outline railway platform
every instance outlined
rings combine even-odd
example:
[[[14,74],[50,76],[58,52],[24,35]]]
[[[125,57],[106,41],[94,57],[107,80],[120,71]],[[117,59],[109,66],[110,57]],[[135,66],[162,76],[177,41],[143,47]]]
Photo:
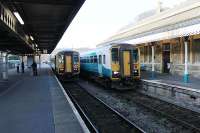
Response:
[[[163,100],[191,110],[195,111],[199,113],[200,111],[200,83],[198,79],[194,78],[190,78],[190,82],[188,83],[184,83],[183,78],[183,77],[176,75],[176,76],[169,74],[162,74],[156,73],[154,78],[152,80],[151,73],[146,71],[142,71],[141,74],[142,82],[142,86],[140,90],[142,93],[155,97]]]
[[[146,71],[142,71],[141,73],[142,79],[154,82],[158,82],[167,84],[172,85],[178,86],[184,88],[182,87],[186,88],[190,88],[193,89],[200,90],[200,84],[199,79],[192,77],[191,76],[188,83],[184,83],[183,77],[179,75],[166,74],[164,74],[156,73],[153,79],[152,80],[151,72]]]
[[[39,76],[32,76],[30,70],[26,69],[24,74],[18,73],[14,70],[9,73],[9,79],[5,81],[6,80],[1,80],[0,85],[1,89],[0,98],[0,104],[1,108],[0,113],[0,131],[6,133],[17,133],[15,132],[24,133],[64,133],[62,132],[78,133],[89,132],[83,121],[72,103],[62,87],[57,80],[51,69],[48,65],[43,65],[38,69]]]

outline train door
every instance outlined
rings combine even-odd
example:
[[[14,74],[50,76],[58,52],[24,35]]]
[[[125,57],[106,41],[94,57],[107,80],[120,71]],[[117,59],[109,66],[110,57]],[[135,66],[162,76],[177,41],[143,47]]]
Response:
[[[102,55],[99,55],[98,64],[98,71],[100,76],[103,76],[102,69],[103,65],[102,67]]]
[[[162,51],[163,57],[163,72],[165,73],[169,73],[170,71],[170,44],[167,44],[163,45],[163,53]]]
[[[130,60],[131,62],[130,56],[130,54],[131,56],[130,51],[123,51],[123,70],[124,76],[130,76],[131,74],[131,67]]]
[[[71,55],[66,55],[65,69],[65,72],[70,73],[68,72],[72,72],[72,60]]]

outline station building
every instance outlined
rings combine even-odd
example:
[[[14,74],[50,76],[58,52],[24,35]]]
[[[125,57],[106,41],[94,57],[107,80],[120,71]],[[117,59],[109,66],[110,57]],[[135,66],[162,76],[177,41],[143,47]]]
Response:
[[[179,38],[164,40],[152,43],[148,43],[138,45],[138,46],[140,53],[140,61],[142,69],[148,70],[152,71],[152,44],[154,45],[154,61],[155,71],[161,73],[167,73],[183,75],[184,74],[185,62],[185,50],[184,39],[185,38],[181,37]],[[190,75],[194,77],[199,77],[200,75],[200,40],[199,35],[193,35],[189,37],[188,50],[188,70]]]
[[[139,51],[139,57],[141,65],[141,69],[161,73],[177,74],[183,76],[183,75],[187,77],[188,75],[199,78],[200,74],[200,11],[200,4],[199,0],[191,0],[174,7],[175,8],[167,9],[161,11],[161,8],[154,14],[145,18],[141,19],[128,27],[125,28],[118,33],[105,41],[108,42],[118,42],[129,43],[134,45],[138,47]]]

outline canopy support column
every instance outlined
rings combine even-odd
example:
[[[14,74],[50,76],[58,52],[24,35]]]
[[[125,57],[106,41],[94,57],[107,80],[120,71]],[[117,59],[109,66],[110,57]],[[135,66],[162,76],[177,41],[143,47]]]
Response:
[[[155,52],[154,45],[151,46],[152,52],[152,71],[151,78],[154,79],[155,77]]]
[[[189,82],[189,78],[188,67],[188,37],[185,37],[184,41],[185,49],[185,55],[184,68],[184,82],[187,83]]]

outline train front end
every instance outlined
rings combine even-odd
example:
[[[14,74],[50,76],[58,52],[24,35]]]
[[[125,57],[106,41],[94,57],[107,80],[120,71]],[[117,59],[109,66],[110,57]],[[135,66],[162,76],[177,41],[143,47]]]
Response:
[[[66,51],[68,52],[61,53],[56,56],[57,66],[57,75],[59,75],[60,79],[66,81],[68,81],[78,79],[80,72],[80,65],[79,54],[78,52],[70,51]]]
[[[112,82],[117,84],[116,85],[115,87],[119,87],[118,84],[123,85],[130,85],[134,84],[135,81],[139,81],[140,77],[140,69],[138,55],[138,49],[131,45],[127,44],[120,44],[122,45],[114,46],[111,49],[111,60],[112,78]]]

